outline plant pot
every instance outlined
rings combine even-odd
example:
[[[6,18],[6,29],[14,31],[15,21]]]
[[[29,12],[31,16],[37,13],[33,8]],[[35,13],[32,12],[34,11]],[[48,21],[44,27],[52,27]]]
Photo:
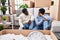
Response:
[[[5,13],[7,12],[3,11],[3,15],[5,15]]]
[[[5,2],[3,2],[2,4],[4,7],[5,3]]]
[[[1,32],[4,28],[4,25],[1,25],[0,23],[0,30]]]
[[[3,24],[6,24],[7,21],[5,21],[7,20],[3,21]]]

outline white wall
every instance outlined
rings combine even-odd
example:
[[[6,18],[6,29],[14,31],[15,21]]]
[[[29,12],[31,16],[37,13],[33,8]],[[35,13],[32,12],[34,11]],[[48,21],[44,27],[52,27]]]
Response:
[[[28,12],[32,14],[34,14],[34,8],[27,8]]]
[[[34,16],[36,17],[38,14],[38,12],[40,8],[34,8]],[[46,10],[48,10],[48,7],[42,7]]]
[[[3,14],[0,9],[0,15],[4,15]]]

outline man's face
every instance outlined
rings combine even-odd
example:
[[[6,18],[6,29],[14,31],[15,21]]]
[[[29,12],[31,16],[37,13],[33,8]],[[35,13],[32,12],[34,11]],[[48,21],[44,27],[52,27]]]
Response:
[[[38,16],[42,16],[42,14],[40,13],[38,13]]]
[[[28,11],[27,11],[23,14],[28,15]]]

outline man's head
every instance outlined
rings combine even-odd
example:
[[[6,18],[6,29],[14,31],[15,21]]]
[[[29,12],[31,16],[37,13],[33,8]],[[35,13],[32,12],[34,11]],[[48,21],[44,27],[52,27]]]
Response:
[[[44,15],[45,11],[45,9],[41,8],[40,10],[39,8],[39,12],[38,15],[40,16]]]
[[[26,15],[28,15],[28,12],[26,8],[25,8],[21,11]]]

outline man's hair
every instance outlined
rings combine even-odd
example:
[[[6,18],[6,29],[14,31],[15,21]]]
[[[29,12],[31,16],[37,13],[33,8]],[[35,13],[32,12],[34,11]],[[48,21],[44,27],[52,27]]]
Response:
[[[40,8],[42,9],[39,9],[39,13],[44,14],[45,13],[45,9],[44,8]]]
[[[22,11],[23,13],[27,12],[27,9],[25,7]]]

